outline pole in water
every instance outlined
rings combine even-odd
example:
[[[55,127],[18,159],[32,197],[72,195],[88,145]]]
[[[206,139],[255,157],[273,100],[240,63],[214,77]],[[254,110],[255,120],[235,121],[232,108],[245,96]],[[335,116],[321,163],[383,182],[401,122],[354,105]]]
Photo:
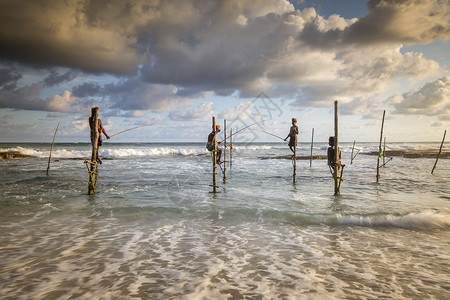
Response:
[[[354,139],[354,141],[351,154],[351,165],[353,162],[354,156],[353,155],[356,141]]]
[[[446,130],[445,129],[444,134],[440,147],[438,154],[436,158],[436,160],[431,172],[432,175],[435,169],[439,158],[441,153],[442,149],[445,139],[446,134]]]
[[[48,165],[46,172],[47,177],[49,172],[51,159],[52,150],[54,145],[56,134],[58,130],[59,126],[59,122],[58,124],[54,134],[53,141],[51,147],[49,156]]]
[[[383,113],[381,129],[380,138],[379,146],[379,150],[377,162],[377,176],[376,180],[378,184],[380,176],[379,173],[380,165],[380,161],[382,154],[382,149],[383,131],[384,127],[385,113],[386,112],[384,109]]]
[[[216,158],[217,154],[216,135],[216,122],[215,117],[212,117],[212,127],[214,134],[212,142],[214,148],[212,152],[213,172],[212,174],[213,178],[213,189],[212,193],[217,193],[217,183],[216,179],[217,171]]]
[[[383,150],[383,167],[386,163],[385,159],[386,155],[385,157],[386,143],[386,137],[384,137]]]
[[[297,146],[295,142],[294,147],[293,164],[293,182],[295,185],[296,181],[296,152]]]
[[[334,150],[334,159],[335,159],[333,167],[334,185],[334,194],[335,196],[340,195],[340,183],[341,179],[339,176],[339,163],[338,132],[338,101],[335,101],[334,104],[335,115],[334,118],[335,135],[334,144],[335,149]]]
[[[88,194],[91,195],[95,192],[96,186],[96,180],[98,172],[97,156],[98,154],[98,144],[99,136],[98,123],[99,109],[97,108],[98,109],[93,109],[92,120],[91,119],[93,128],[91,128],[93,136],[91,141],[92,143],[92,149],[91,162],[89,162],[90,166],[88,169],[90,173],[90,175],[88,187]]]
[[[232,167],[232,156],[233,150],[232,135],[232,127],[230,130],[230,170]]]
[[[314,128],[312,128],[312,137],[311,146],[310,161],[310,168],[312,168],[313,151],[313,147],[314,135]]]
[[[224,120],[224,152],[223,165],[224,163],[223,172],[223,183],[226,183],[226,161],[226,150],[227,144],[226,139],[227,141],[226,130],[227,130],[226,125],[226,120]]]

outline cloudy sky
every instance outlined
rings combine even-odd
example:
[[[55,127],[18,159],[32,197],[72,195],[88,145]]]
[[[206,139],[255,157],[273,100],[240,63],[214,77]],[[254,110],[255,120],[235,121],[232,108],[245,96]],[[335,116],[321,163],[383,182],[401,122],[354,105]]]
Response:
[[[57,142],[89,142],[88,119],[91,107],[99,106],[101,119],[110,135],[135,126],[153,124],[113,137],[115,142],[204,141],[211,127],[211,117],[215,116],[221,125],[226,118],[230,128],[240,128],[264,118],[263,130],[283,137],[287,136],[292,116],[300,121],[300,141],[309,141],[314,127],[316,140],[326,140],[333,132],[333,102],[339,100],[340,122],[340,139],[344,141],[378,141],[382,112],[386,110],[385,130],[388,141],[440,141],[444,130],[450,128],[450,0],[442,0],[136,0],[0,0],[0,142],[51,142],[56,125],[60,123]],[[260,132],[259,141],[278,141],[275,137]]]

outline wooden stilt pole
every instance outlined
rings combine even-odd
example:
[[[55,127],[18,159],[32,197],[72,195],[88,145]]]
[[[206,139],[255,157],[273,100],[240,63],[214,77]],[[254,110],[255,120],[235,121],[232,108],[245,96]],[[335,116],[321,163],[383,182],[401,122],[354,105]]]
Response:
[[[379,182],[380,174],[379,176],[380,165],[380,161],[382,154],[382,149],[383,131],[384,127],[385,113],[386,112],[384,109],[383,113],[381,129],[380,137],[379,148],[379,152],[377,162],[377,183]]]
[[[226,120],[224,120],[224,137],[223,158],[223,183],[226,183],[226,167],[227,159],[226,161],[227,155],[226,157],[227,139],[226,129],[227,131],[226,124]]]
[[[216,178],[217,172],[217,168],[216,161],[217,161],[216,157],[217,155],[216,134],[215,134],[212,142],[214,146],[214,148],[212,152],[213,170],[213,175],[212,173],[213,179],[213,192],[211,193],[217,193],[217,182]],[[212,117],[212,126],[214,133],[216,130],[216,122],[215,117]]]
[[[354,156],[353,155],[356,141],[354,139],[354,141],[351,154],[351,165],[353,162]]]
[[[314,135],[314,128],[312,128],[312,137],[311,146],[310,161],[310,168],[312,168],[313,151],[313,147]]]
[[[335,123],[334,125],[335,129],[334,150],[335,151],[334,156],[335,159],[333,167],[334,185],[335,186],[334,193],[335,196],[340,195],[340,182],[341,178],[339,176],[339,153],[338,132],[338,101],[335,101],[334,104],[335,115],[334,118]]]
[[[445,139],[446,134],[446,130],[445,129],[444,134],[440,147],[438,154],[436,158],[436,160],[431,172],[432,175],[435,169],[439,158],[442,151],[442,149]]]
[[[297,146],[298,145],[294,144],[294,148],[293,161],[293,182],[295,185],[296,181],[296,152]]]
[[[232,127],[230,130],[230,170],[232,167],[232,160],[233,146],[234,148],[232,141]]]
[[[386,143],[386,137],[384,137],[383,150],[383,167],[386,163],[385,159],[386,155],[385,157]]]
[[[48,175],[48,174],[50,167],[51,158],[52,150],[54,145],[56,134],[58,130],[59,126],[59,122],[58,124],[54,134],[53,141],[51,147],[49,156],[48,165],[46,172],[47,177]]]
[[[94,115],[92,116],[93,128],[90,129],[93,130],[93,137],[91,141],[92,145],[92,152],[90,166],[90,178],[88,187],[88,191],[89,195],[91,195],[95,192],[96,186],[96,180],[98,172],[97,155],[98,157],[98,142],[99,138],[98,121],[99,111],[100,110],[96,109]]]

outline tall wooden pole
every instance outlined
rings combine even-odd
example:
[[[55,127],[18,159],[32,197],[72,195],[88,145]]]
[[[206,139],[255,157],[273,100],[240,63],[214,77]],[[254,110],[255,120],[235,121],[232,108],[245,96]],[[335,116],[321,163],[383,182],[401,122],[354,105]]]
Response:
[[[385,157],[386,143],[386,137],[384,137],[383,150],[383,167],[386,163],[385,164],[385,159],[386,155]]]
[[[446,130],[445,129],[444,134],[440,147],[439,152],[436,159],[435,163],[431,172],[432,175],[435,169],[439,158],[441,153],[442,149],[445,139],[446,134]]]
[[[312,128],[312,137],[311,146],[310,161],[310,168],[312,168],[313,151],[313,147],[314,135],[314,128]]]
[[[379,150],[377,162],[377,183],[379,182],[380,174],[379,176],[380,165],[380,161],[382,152],[382,148],[383,132],[384,127],[385,113],[386,112],[384,109],[383,113],[381,129],[380,138],[379,146]]]
[[[230,170],[232,167],[232,160],[233,146],[234,148],[232,141],[232,129],[231,127],[230,134]]]
[[[295,185],[296,181],[296,154],[297,142],[296,140],[294,146],[293,163],[293,182]]]
[[[49,172],[51,159],[52,150],[54,145],[56,134],[58,130],[59,126],[59,122],[58,124],[54,134],[53,140],[50,151],[49,155],[48,166],[46,172],[47,177]]]
[[[340,187],[339,166],[338,164],[339,160],[339,156],[338,129],[338,101],[334,101],[334,108],[335,114],[334,118],[335,124],[334,122],[335,132],[335,136],[334,143],[335,141],[334,148],[334,157],[335,159],[333,167],[334,175],[334,183],[335,189],[334,195],[340,195]]]
[[[88,188],[88,194],[91,195],[95,192],[96,184],[96,174],[94,174],[98,171],[97,167],[98,145],[99,136],[98,123],[99,110],[97,108],[95,111],[94,109],[94,113],[92,116],[92,122],[93,128],[90,129],[93,130],[93,137],[91,141],[92,145],[92,151],[90,167],[90,178]]]
[[[225,183],[227,178],[226,177],[226,168],[227,158],[226,154],[227,142],[227,138],[226,129],[227,131],[226,124],[226,120],[224,120],[224,147],[223,162],[223,183]]]
[[[356,141],[354,139],[354,141],[351,154],[351,165],[353,162],[354,156],[353,155]]]
[[[213,170],[213,175],[212,173],[213,179],[213,193],[217,193],[217,184],[216,177],[217,173],[216,158],[217,152],[216,137],[216,133],[215,133],[212,141],[213,145],[214,148],[212,152]],[[215,117],[212,117],[212,124],[213,132],[216,132],[216,122]]]

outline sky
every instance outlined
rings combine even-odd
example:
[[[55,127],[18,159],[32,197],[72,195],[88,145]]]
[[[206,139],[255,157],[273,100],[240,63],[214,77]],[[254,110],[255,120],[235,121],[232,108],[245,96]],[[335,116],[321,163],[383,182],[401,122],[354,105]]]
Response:
[[[59,123],[56,142],[90,142],[88,119],[92,106],[100,107],[100,117],[108,134],[113,135],[129,128],[146,125],[113,137],[110,142],[204,142],[211,130],[212,116],[221,126],[227,119],[227,130],[236,131],[254,123],[259,122],[236,135],[236,139],[251,141],[281,141],[288,133],[292,118],[297,118],[300,131],[299,142],[309,142],[314,127],[314,140],[326,142],[334,132],[334,101],[338,101],[339,121],[339,140],[349,142],[375,142],[379,140],[383,110],[387,113],[383,132],[388,142],[440,142],[444,131],[450,128],[450,1],[446,0],[211,0],[0,0],[0,142],[50,142]]]

